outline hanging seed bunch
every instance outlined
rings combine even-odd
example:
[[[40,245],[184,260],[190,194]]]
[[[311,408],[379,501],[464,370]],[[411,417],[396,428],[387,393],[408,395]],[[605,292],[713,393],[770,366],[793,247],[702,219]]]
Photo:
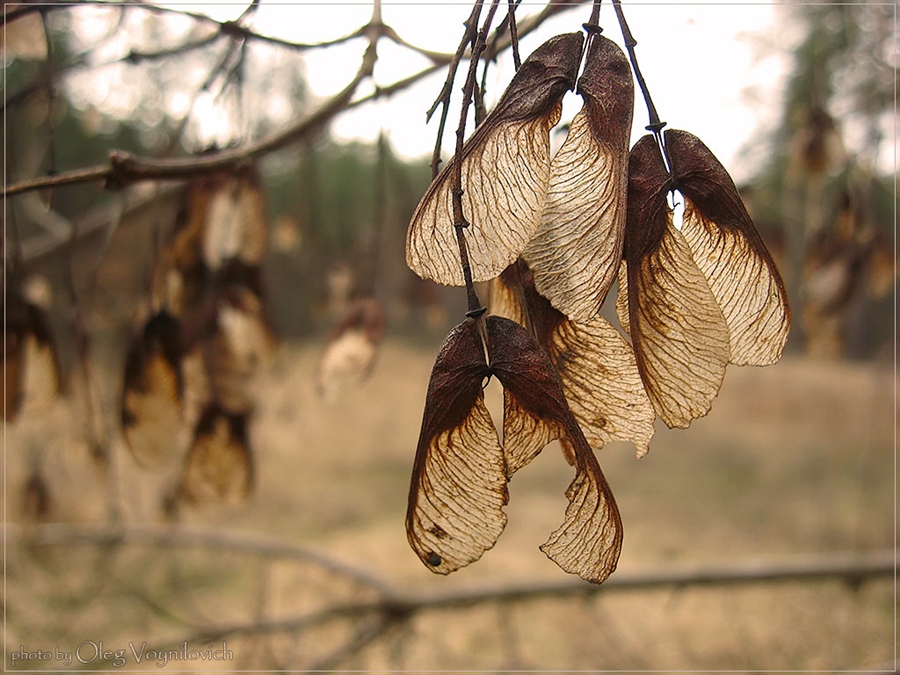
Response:
[[[249,494],[253,481],[253,459],[248,430],[255,402],[254,380],[274,341],[267,312],[261,270],[268,234],[265,206],[256,170],[243,167],[198,179],[189,186],[181,213],[161,260],[155,312],[133,338],[126,362],[121,413],[123,432],[134,459],[143,467],[159,467],[174,459],[182,461],[181,480],[176,492],[180,499],[198,503],[219,499],[238,502]],[[181,426],[194,420],[189,448],[185,454],[177,439]]]
[[[685,131],[664,131],[634,57],[634,42],[618,2],[613,2],[629,55],[599,32],[597,2],[584,32],[558,35],[540,46],[522,63],[496,106],[464,143],[465,112],[476,86],[474,75],[496,4],[476,34],[480,3],[472,11],[463,43],[472,47],[455,155],[435,178],[412,216],[407,235],[407,264],[418,275],[442,284],[465,286],[470,306],[464,321],[451,331],[439,352],[430,378],[410,488],[406,525],[410,545],[429,569],[443,575],[473,562],[494,545],[505,526],[508,481],[552,440],[559,440],[575,475],[568,489],[564,521],[540,548],[563,569],[599,584],[615,570],[622,546],[622,522],[616,502],[593,451],[613,440],[631,440],[640,456],[647,452],[657,416],[671,427],[684,427],[709,411],[729,363],[767,366],[780,358],[792,319],[783,282],[727,171],[699,139]],[[551,156],[550,132],[559,121],[563,95],[574,87],[582,102],[561,148]],[[636,79],[648,106],[650,133],[629,149]],[[483,385],[494,376],[503,386],[503,416],[500,436],[484,403]],[[617,280],[617,311],[625,336],[599,313]],[[491,315],[478,301],[473,282],[491,281]],[[676,228],[668,197],[677,190],[684,202],[683,224]]]

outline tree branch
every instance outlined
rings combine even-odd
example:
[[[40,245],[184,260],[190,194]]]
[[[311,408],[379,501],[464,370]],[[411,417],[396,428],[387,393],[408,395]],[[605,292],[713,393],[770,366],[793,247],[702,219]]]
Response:
[[[98,546],[122,545],[179,548],[219,549],[270,558],[291,559],[314,564],[379,592],[382,599],[334,606],[318,612],[266,622],[258,622],[210,628],[187,641],[192,642],[221,638],[236,634],[259,634],[294,630],[326,622],[336,618],[376,613],[402,617],[415,612],[465,607],[488,602],[516,602],[548,597],[581,596],[672,587],[719,586],[819,581],[842,581],[854,586],[871,578],[893,576],[898,560],[894,550],[885,549],[822,553],[708,563],[668,564],[660,568],[617,572],[600,586],[574,578],[503,585],[492,582],[488,585],[417,594],[397,590],[368,572],[309,548],[256,534],[182,526],[132,525],[117,528],[60,524],[46,524],[23,528],[7,525],[1,533],[8,546],[19,544],[31,547]]]
[[[452,61],[455,56],[416,49],[434,61],[434,65],[389,86],[377,88],[374,93],[354,102],[352,98],[361,82],[372,74],[376,57],[374,41],[383,36],[393,39],[395,32],[382,24],[366,25],[343,40],[367,34],[370,41],[360,69],[352,81],[341,91],[299,122],[248,145],[197,156],[170,158],[141,157],[121,151],[111,151],[108,164],[61,172],[55,175],[29,179],[3,187],[2,199],[28,192],[103,180],[111,188],[120,188],[131,183],[147,180],[181,180],[251,161],[305,138],[321,129],[334,117],[345,110],[365,102],[400,91]],[[519,37],[523,37],[537,28],[548,18],[582,3],[586,0],[578,0],[573,3],[550,2],[539,13],[525,19],[518,26]],[[147,9],[185,14],[198,20],[209,21],[222,25],[229,22],[219,22],[200,14],[136,3],[135,6]],[[508,33],[491,52],[499,52],[508,47],[510,43]],[[37,6],[26,6],[15,17],[38,10]],[[257,38],[255,34],[241,27],[240,35]],[[325,46],[338,43],[333,41],[306,47]],[[285,43],[281,46],[298,48],[297,43]],[[53,9],[67,5],[52,4],[46,9]],[[484,58],[491,58],[495,54],[486,52]],[[3,18],[7,21],[12,19],[9,13]]]
[[[374,63],[374,50],[368,49],[362,66],[350,84],[315,111],[298,123],[251,144],[245,146],[202,155],[174,158],[147,158],[116,150],[110,153],[109,164],[64,172],[56,175],[27,180],[4,188],[3,199],[31,191],[101,180],[105,181],[108,187],[117,188],[142,180],[179,180],[234,166],[241,163],[258,158],[299,140],[318,130],[339,112],[346,108],[360,83],[371,74]]]
[[[825,581],[840,581],[854,587],[867,580],[879,577],[892,578],[898,561],[894,550],[851,551],[789,556],[770,559],[749,559],[715,563],[668,565],[654,569],[620,571],[599,586],[573,578],[512,584],[488,584],[429,593],[419,593],[397,590],[369,572],[309,548],[256,534],[180,526],[132,525],[119,528],[57,524],[46,524],[22,528],[7,526],[1,534],[8,550],[17,545],[29,547],[104,546],[136,546],[222,550],[267,558],[288,559],[314,564],[327,571],[377,591],[380,596],[376,600],[335,604],[313,612],[274,619],[208,626],[172,642],[172,648],[187,644],[204,644],[239,636],[259,636],[299,632],[337,620],[370,618],[326,660],[330,665],[361,649],[384,633],[388,628],[421,612],[463,608],[489,603],[526,602],[543,598],[590,597],[598,594],[671,588]]]
[[[273,538],[250,533],[183,526],[158,525],[98,526],[80,526],[64,524],[46,524],[24,528],[8,525],[2,531],[2,538],[8,546],[17,543],[31,547],[98,546],[142,546],[158,548],[196,548],[244,553],[266,558],[290,559],[315,565],[327,571],[374,590],[383,595],[393,595],[393,591],[380,579],[364,570],[310,548]]]

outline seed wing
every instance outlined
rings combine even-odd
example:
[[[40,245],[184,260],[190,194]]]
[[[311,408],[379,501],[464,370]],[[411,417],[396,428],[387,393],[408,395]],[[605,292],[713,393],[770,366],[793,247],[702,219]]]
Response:
[[[183,382],[181,369],[182,353],[180,342],[180,323],[172,316],[164,311],[156,314],[148,320],[141,331],[132,340],[126,360],[121,403],[121,419],[124,438],[133,456],[142,466],[151,467],[161,464],[177,452],[176,436],[180,427],[183,395]]]
[[[659,415],[669,426],[686,428],[692,420],[707,413],[721,385],[730,356],[728,329],[725,319],[700,269],[694,264],[690,249],[679,231],[670,222],[656,251],[630,266],[628,280],[630,328],[637,363],[648,394]]]
[[[555,37],[542,45],[523,63],[495,108],[464,145],[460,157],[451,159],[432,183],[413,214],[407,234],[406,258],[408,266],[421,277],[447,285],[463,285],[452,205],[456,163],[461,161],[462,207],[470,225],[465,234],[474,282],[485,281],[497,276],[520,255],[536,229],[543,206],[550,174],[550,130],[559,120],[562,96],[574,83],[583,38],[578,32]]]
[[[770,365],[780,358],[789,332],[791,317],[785,288],[774,262],[743,204],[737,189],[724,167],[701,141],[687,132],[672,130],[665,134],[678,186],[686,199],[682,230],[697,265],[703,272],[715,297],[725,316],[730,333],[731,362],[743,365]]]
[[[615,500],[596,459],[568,406],[557,377],[547,356],[528,331],[518,324],[502,317],[491,316],[487,319],[491,368],[503,385],[505,394],[504,447],[511,474],[534,457],[547,441],[557,438],[567,441],[573,449],[576,474],[566,493],[569,502],[563,523],[540,548],[561,568],[594,583],[600,583],[614,571],[621,550],[622,526]]]
[[[473,320],[467,319],[449,334],[435,362],[429,386],[410,488],[406,524],[409,543],[423,562],[434,572],[446,574],[474,562],[496,542],[507,522],[503,507],[508,501],[506,464],[496,431],[484,402],[482,383],[488,372],[482,344]]]
[[[788,336],[791,321],[786,291],[780,277],[741,231],[721,227],[703,216],[692,202],[686,198],[682,231],[698,266],[704,274],[727,322],[730,334],[731,362],[741,365],[771,365],[779,360]]]
[[[610,323],[601,317],[585,322],[569,320],[536,291],[530,271],[524,262],[520,261],[492,282],[491,307],[493,312],[514,320],[519,324],[532,326],[538,341],[545,350],[560,379],[563,392],[570,408],[591,446],[598,449],[613,440],[627,440],[633,442],[640,457],[648,451],[656,414],[643,388],[632,347]],[[570,463],[574,463],[574,455],[567,441],[562,438],[561,443]]]
[[[665,195],[671,188],[671,181],[654,139],[646,135],[632,149],[629,168],[628,214],[624,249],[627,267],[628,324],[638,368],[650,399],[660,417],[671,427],[687,427],[694,418],[705,415],[719,390],[730,355],[728,326],[703,273],[694,262],[691,250],[681,233],[673,226]]]
[[[551,334],[550,357],[561,377],[563,391],[570,408],[590,445],[597,449],[614,440],[630,441],[634,444],[639,458],[648,452],[656,413],[643,387],[632,348],[612,325],[600,316],[589,322],[564,321]]]
[[[591,44],[584,73],[579,80],[579,92],[584,99],[584,106],[574,118],[565,142],[552,161],[549,188],[538,228],[523,255],[533,271],[538,292],[549,300],[554,307],[571,319],[588,321],[597,315],[614,280],[616,268],[621,256],[626,213],[627,171],[634,93],[627,59],[614,42],[597,35]]]
[[[192,444],[185,459],[180,490],[182,496],[190,502],[200,504],[220,500],[230,503],[242,503],[252,492],[254,465],[248,437],[248,415],[244,413],[231,414],[212,404],[204,410],[195,429]]]
[[[622,522],[613,494],[592,451],[583,436],[575,433],[569,435],[575,455],[576,476],[565,492],[569,501],[563,523],[540,548],[545,554],[565,571],[575,574],[592,583],[602,583],[616,568],[622,545]]]

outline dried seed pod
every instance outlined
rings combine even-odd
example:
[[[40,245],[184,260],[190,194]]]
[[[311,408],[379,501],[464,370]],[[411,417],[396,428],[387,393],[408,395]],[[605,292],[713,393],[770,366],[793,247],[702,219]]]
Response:
[[[492,283],[491,305],[492,313],[503,315],[531,328],[539,344],[543,347],[560,378],[563,391],[570,408],[591,446],[598,450],[615,439],[634,443],[639,458],[648,452],[656,413],[645,392],[638,371],[632,347],[610,323],[600,316],[585,322],[573,321],[551,306],[548,300],[537,292],[530,270],[524,260],[519,260]],[[568,458],[573,461],[571,449],[565,441],[560,441]]]
[[[254,465],[248,437],[248,415],[244,413],[231,413],[211,403],[202,413],[195,429],[192,443],[185,460],[179,494],[190,502],[200,504],[218,500],[234,503],[243,502],[249,495],[253,486]]]
[[[773,261],[752,222],[729,175],[708,149],[695,137],[681,131],[667,131],[664,141],[673,171],[670,177],[655,139],[649,135],[639,140],[630,154],[628,211],[624,249],[625,273],[619,275],[620,302],[616,303],[624,326],[628,325],[643,383],[659,415],[671,427],[687,427],[691,420],[706,414],[718,392],[728,363],[764,365],[779,359],[790,327],[790,312],[783,283]],[[681,231],[674,226],[665,195],[679,189],[686,202]]]
[[[569,502],[563,523],[540,548],[563,569],[596,583],[602,582],[615,568],[621,548],[622,526],[615,500],[590,447],[568,407],[552,365],[532,336],[520,325],[503,317],[489,316],[480,329],[476,320],[468,319],[450,332],[437,358],[430,381],[411,484],[407,515],[407,537],[414,550],[431,570],[444,575],[476,560],[495,543],[506,524],[507,483],[513,473],[531,461],[550,440],[565,438],[572,447],[576,475],[566,493]],[[483,379],[494,374],[504,387],[504,441],[502,446],[483,400]]]
[[[254,292],[240,285],[231,285],[226,288],[216,306],[213,331],[202,348],[210,398],[223,409],[233,413],[240,413],[252,410],[256,397],[254,389],[255,379],[269,354],[273,339],[267,324],[262,302]]]
[[[216,270],[230,260],[237,260],[246,265],[253,266],[260,265],[266,252],[268,233],[265,206],[259,183],[259,179],[255,171],[244,169],[233,175],[227,174],[219,177],[210,197],[202,245],[202,257],[205,264],[210,270]]]
[[[578,82],[578,93],[584,98],[584,105],[572,121],[566,140],[552,161],[549,189],[538,229],[522,255],[533,271],[536,288],[557,309],[571,319],[584,322],[596,317],[615,278],[618,262],[621,258],[626,214],[627,169],[634,97],[634,86],[627,58],[617,44],[598,34],[590,42],[585,69]]]
[[[126,360],[121,405],[121,419],[123,434],[133,456],[141,466],[152,467],[161,465],[177,451],[176,437],[180,427],[183,386],[181,370],[182,353],[180,322],[163,310],[152,317],[132,341]]]
[[[353,303],[343,318],[332,332],[325,349],[319,361],[316,377],[316,387],[318,395],[328,401],[335,401],[342,387],[348,382],[361,383],[371,374],[379,346],[384,333],[384,310],[377,300],[370,298],[362,298]]]
[[[459,157],[451,159],[429,187],[412,216],[407,236],[406,258],[408,266],[419,276],[447,285],[464,285],[452,207],[456,162],[462,162],[462,206],[470,224],[465,236],[474,281],[486,281],[497,276],[521,254],[538,225],[550,176],[550,130],[559,120],[562,96],[573,86],[579,63],[583,41],[581,32],[554,37],[539,47],[521,66],[495,108],[466,142]]]
[[[413,549],[432,571],[445,574],[474,562],[496,542],[507,522],[503,507],[508,501],[506,465],[502,447],[484,400],[482,385],[489,372],[481,342],[474,321],[468,320],[450,331],[438,355],[430,379],[410,490],[406,523],[408,539]]]
[[[170,267],[163,278],[163,298],[177,316],[186,316],[198,310],[210,285],[214,283],[217,274],[229,274],[228,267],[257,268],[263,261],[267,247],[268,231],[265,203],[257,172],[251,168],[243,168],[236,171],[215,174],[195,180],[190,186],[173,233],[168,255]]]
[[[4,303],[6,323],[4,359],[5,387],[4,418],[6,422],[13,422],[24,408],[40,409],[55,400],[64,390],[64,382],[58,352],[45,312],[38,306],[25,300],[17,290],[10,289]]]
[[[752,221],[730,176],[710,151],[698,138],[684,131],[672,130],[665,132],[666,143],[677,185],[685,199],[682,231],[695,261],[705,276],[727,322],[730,338],[731,362],[740,365],[771,365],[779,360],[789,333],[791,315],[786,291],[777,267]]]

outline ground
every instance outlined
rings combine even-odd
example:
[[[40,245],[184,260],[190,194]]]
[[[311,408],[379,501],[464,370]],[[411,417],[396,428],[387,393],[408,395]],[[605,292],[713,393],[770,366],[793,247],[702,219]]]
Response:
[[[789,357],[770,368],[730,368],[711,413],[685,430],[658,428],[648,455],[638,461],[628,443],[609,445],[598,456],[622,511],[626,537],[618,574],[676,566],[891,548],[894,541],[894,374],[891,364],[823,362]],[[235,633],[225,639],[236,657],[225,668],[469,669],[694,670],[847,669],[884,664],[895,656],[894,579],[880,578],[853,585],[822,581],[608,593],[572,598],[541,598],[420,612],[352,655],[345,655],[342,644],[379,626],[371,615],[253,638]],[[256,493],[246,505],[182,510],[180,526],[272,538],[312,548],[414,596],[469,588],[557,581],[569,578],[536,548],[562,521],[571,469],[552,444],[510,484],[509,525],[496,546],[478,562],[446,578],[431,574],[408,548],[403,525],[409,479],[427,383],[437,344],[387,339],[372,377],[361,386],[345,388],[333,404],[318,400],[313,382],[320,343],[283,345],[265,377],[252,437],[257,462]],[[173,645],[209,626],[298,617],[322,608],[374,597],[330,571],[293,559],[256,556],[233,550],[73,547],[34,550],[14,544],[7,551],[7,650],[67,647],[101,639],[108,645]],[[6,433],[8,521],[18,523],[17,507],[27,459],[42,454],[55,500],[51,521],[100,522],[107,520],[107,483],[85,461],[86,445],[65,431],[65,413],[57,411],[61,423],[49,429],[46,416],[18,421]],[[117,442],[113,465],[120,519],[129,523],[159,523],[158,506],[165,480],[136,468]],[[501,396],[493,384],[487,398],[496,412]],[[167,664],[173,672],[198,663]]]

